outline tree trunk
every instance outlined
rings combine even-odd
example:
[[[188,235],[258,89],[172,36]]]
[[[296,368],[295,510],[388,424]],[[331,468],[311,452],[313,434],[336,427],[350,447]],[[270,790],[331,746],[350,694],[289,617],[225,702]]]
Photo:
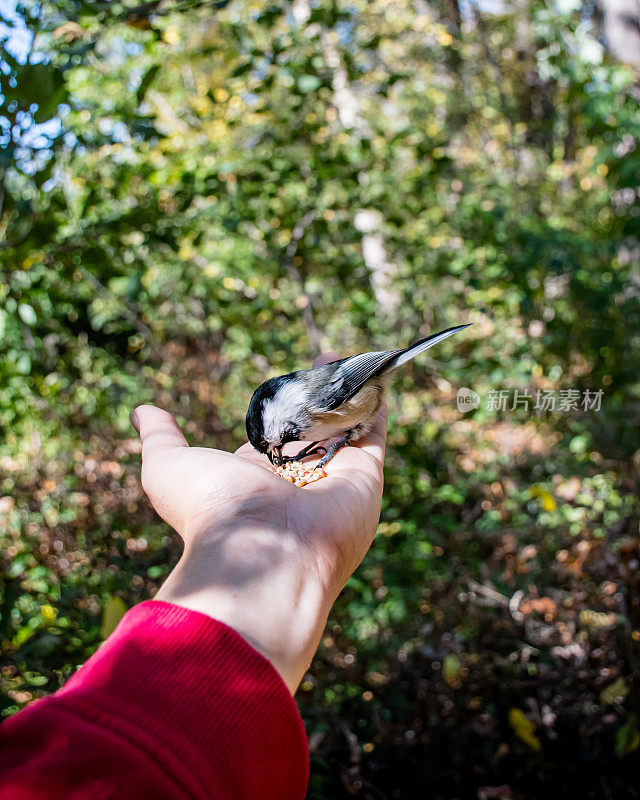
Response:
[[[599,0],[599,4],[603,17],[604,34],[607,46],[614,57],[623,62],[640,66],[640,0]]]

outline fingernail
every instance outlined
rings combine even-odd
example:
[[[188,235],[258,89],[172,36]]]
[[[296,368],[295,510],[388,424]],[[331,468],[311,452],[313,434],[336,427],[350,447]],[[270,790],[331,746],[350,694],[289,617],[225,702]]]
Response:
[[[138,416],[136,408],[129,415],[131,423],[135,430],[138,435],[140,434],[140,428]]]

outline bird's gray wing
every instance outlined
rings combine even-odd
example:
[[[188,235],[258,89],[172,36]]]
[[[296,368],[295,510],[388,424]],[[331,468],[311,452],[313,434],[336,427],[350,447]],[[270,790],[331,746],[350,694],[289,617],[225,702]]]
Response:
[[[319,386],[318,397],[322,398],[321,409],[329,411],[334,410],[355,395],[369,379],[376,375],[388,373],[447,338],[469,326],[467,324],[453,327],[431,335],[401,350],[368,352],[349,357],[326,365],[318,369],[318,378],[325,381],[321,390]]]
[[[334,410],[354,396],[371,377],[383,370],[386,365],[402,351],[383,351],[362,353],[325,366],[333,367],[330,378],[324,386],[323,397],[323,408],[328,411]]]

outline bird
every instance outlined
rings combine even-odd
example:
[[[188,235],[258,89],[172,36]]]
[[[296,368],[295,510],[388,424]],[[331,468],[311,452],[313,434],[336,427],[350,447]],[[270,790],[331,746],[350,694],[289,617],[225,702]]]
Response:
[[[246,429],[249,442],[259,453],[266,454],[272,464],[277,466],[309,456],[325,453],[316,466],[323,468],[341,448],[364,437],[371,429],[394,370],[445,339],[470,326],[471,323],[449,328],[422,339],[401,350],[367,352],[336,360],[323,365],[271,378],[258,387],[251,398],[246,417]],[[283,456],[282,449],[287,442],[311,440],[309,444],[294,456]],[[338,436],[339,440],[327,447],[320,444]]]

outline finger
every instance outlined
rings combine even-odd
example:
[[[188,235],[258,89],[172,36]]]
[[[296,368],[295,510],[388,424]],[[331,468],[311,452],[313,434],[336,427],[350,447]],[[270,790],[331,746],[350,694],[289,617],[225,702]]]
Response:
[[[159,408],[149,405],[143,405],[136,408],[132,416],[132,422],[138,431],[142,442],[142,458],[148,460],[153,458],[159,453],[168,449],[188,447],[188,444],[177,423],[171,414]]]
[[[382,464],[384,458],[387,434],[388,412],[388,406],[384,401],[376,415],[372,429],[368,434],[359,441],[355,443],[361,449],[371,454]]]
[[[255,453],[259,455],[258,453],[249,442],[245,442],[238,448],[234,452],[235,455],[249,455]]]
[[[316,357],[313,362],[313,367],[322,366],[333,361],[340,359],[339,355],[335,353],[330,352],[328,353],[324,353]]]
[[[251,461],[269,467],[269,462],[267,456],[258,452],[249,442],[246,442],[238,448],[233,454]]]
[[[382,485],[388,411],[386,403],[383,403],[376,416],[372,430],[364,437],[354,442],[352,446],[341,449],[328,464],[326,469],[329,474],[340,477],[344,474],[353,478],[359,475],[370,489],[377,487],[381,489]]]

